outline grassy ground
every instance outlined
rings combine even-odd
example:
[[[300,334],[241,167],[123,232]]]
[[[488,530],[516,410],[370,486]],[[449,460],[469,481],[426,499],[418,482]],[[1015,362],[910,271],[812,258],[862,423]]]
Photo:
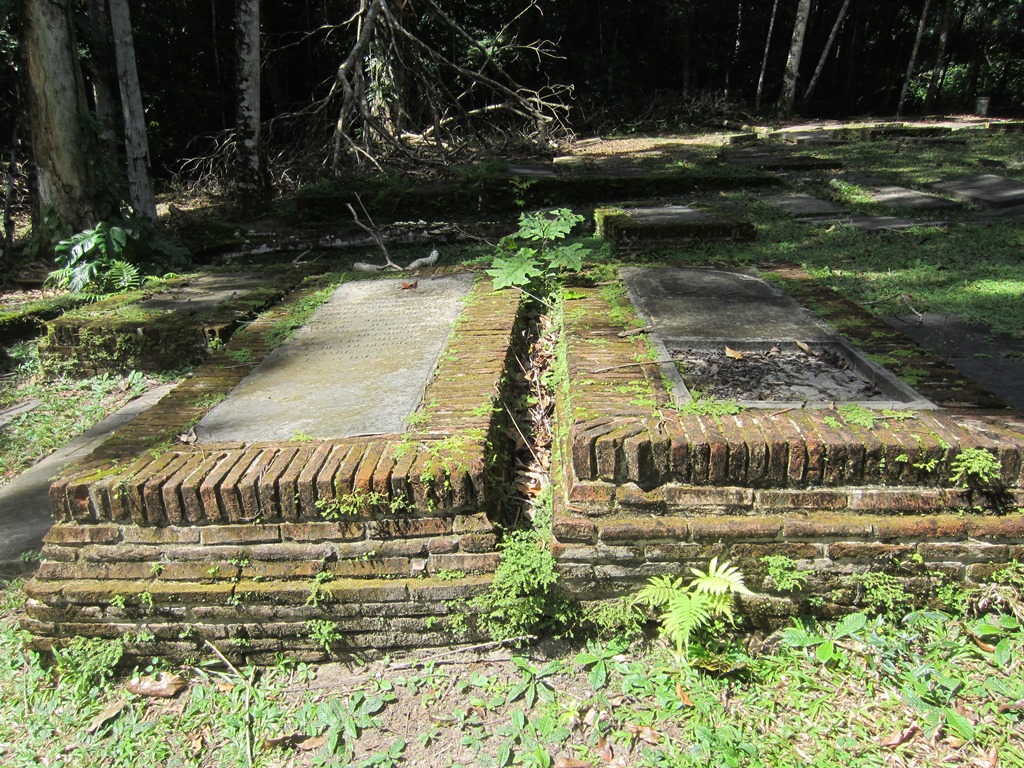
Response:
[[[6,766],[296,766],[351,765],[369,768],[392,766],[735,766],[1024,766],[1024,606],[1012,584],[962,600],[971,617],[931,611],[893,617],[856,614],[834,625],[797,624],[764,640],[756,651],[730,640],[722,627],[700,636],[700,642],[724,652],[730,663],[717,673],[691,664],[659,642],[546,642],[531,650],[444,651],[407,658],[310,667],[283,659],[272,668],[227,667],[210,651],[211,664],[171,669],[159,661],[131,673],[115,672],[119,641],[84,641],[57,655],[26,652],[17,625],[23,598],[15,581],[0,592],[0,763]],[[167,699],[144,695],[139,688],[153,682],[176,693]],[[1008,582],[1024,583],[1020,567],[1007,572]]]

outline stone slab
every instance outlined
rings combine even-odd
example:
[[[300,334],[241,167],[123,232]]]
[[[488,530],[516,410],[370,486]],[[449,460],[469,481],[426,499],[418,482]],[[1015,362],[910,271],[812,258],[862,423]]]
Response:
[[[224,273],[204,275],[167,291],[162,291],[148,299],[139,302],[135,305],[143,309],[169,311],[190,314],[202,314],[211,311],[224,302],[246,294],[264,285],[267,281],[266,276],[249,273]]]
[[[796,216],[811,216],[840,215],[845,212],[838,204],[803,193],[791,193],[768,196],[763,199],[770,204],[780,208],[788,214]]]
[[[404,290],[401,280],[362,281],[343,284],[290,339],[269,354],[253,372],[201,421],[195,430],[200,442],[286,440],[300,433],[321,439],[400,432],[418,404],[474,280],[469,273],[432,279],[420,279],[415,289]]]
[[[883,408],[905,403],[918,408],[935,408],[932,404],[888,372],[850,347],[828,326],[777,287],[758,277],[744,273],[713,269],[663,267],[659,268],[625,268],[622,272],[630,297],[639,313],[654,329],[649,338],[661,362],[662,375],[671,383],[677,403],[693,399],[675,364],[667,362],[680,352],[729,346],[742,352],[767,352],[770,347],[801,343],[829,347],[833,356],[843,359],[850,370],[879,396],[863,400],[863,404]],[[742,401],[748,407],[762,407],[759,401]],[[778,407],[780,402],[772,401],[770,406]]]
[[[874,202],[894,208],[910,210],[928,210],[961,208],[960,204],[935,195],[895,185],[883,185],[868,186],[867,190],[868,194]]]
[[[924,313],[920,315],[886,316],[885,321],[922,346],[941,356],[963,373],[979,382],[985,389],[1001,398],[1019,411],[1024,412],[1024,340],[1002,335],[994,339],[986,327],[967,324],[956,314]]]
[[[668,346],[687,345],[715,339],[754,341],[828,341],[833,335],[829,328],[778,288],[755,276],[721,270],[667,267],[663,268],[627,268],[623,273],[635,305],[649,320]]]
[[[994,174],[980,174],[931,184],[932,188],[952,195],[957,198],[980,204],[996,206],[1010,206],[1024,204],[1024,183]]]
[[[822,225],[842,224],[869,232],[906,230],[915,227],[934,227],[945,226],[946,222],[937,220],[931,221],[916,221],[901,217],[886,216],[850,215],[801,217],[800,220],[808,223]]]
[[[643,207],[631,208],[627,211],[631,219],[640,224],[649,226],[670,225],[680,225],[699,224],[717,222],[717,218],[706,212],[686,206],[675,205],[656,207]]]

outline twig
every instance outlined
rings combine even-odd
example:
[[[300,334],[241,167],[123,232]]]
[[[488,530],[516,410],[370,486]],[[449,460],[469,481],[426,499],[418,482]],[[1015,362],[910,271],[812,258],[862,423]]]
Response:
[[[239,671],[225,655],[208,639],[204,639],[205,644],[210,647],[213,651],[246,686],[245,707],[246,739],[246,753],[248,767],[252,768],[254,760],[253,747],[252,719],[250,715],[250,701],[252,690],[252,682],[241,675]]]
[[[508,414],[512,423],[520,437],[523,439],[524,443],[529,449],[535,461],[539,464],[540,462],[539,458],[533,448],[531,442],[527,439],[518,425],[512,413],[506,404],[502,403],[504,408]]]
[[[356,198],[363,212],[371,226],[365,225],[360,219],[351,203],[346,204],[353,216],[354,222],[371,236],[378,246],[382,253],[385,259],[387,267],[398,271],[402,271],[401,267],[392,261],[383,239],[378,232],[375,224],[364,206],[360,196],[356,193]]]
[[[540,297],[535,295],[519,286],[512,285],[511,287],[540,302],[548,307],[553,310],[555,309],[554,305]]]
[[[621,338],[625,338],[640,334],[647,333],[655,329],[651,325],[647,325],[643,327],[619,332],[617,336]]]
[[[798,406],[794,406],[776,411],[772,413],[772,418],[780,415],[786,413],[796,410],[804,409],[806,404],[807,403],[803,403]]]
[[[676,361],[672,359],[658,359],[660,360],[643,361],[625,364],[604,367],[591,370],[590,373],[597,374],[619,369],[649,365],[657,365],[675,363]]]
[[[910,304],[906,294],[902,294],[901,297],[903,301],[913,314],[918,318],[919,324],[923,322],[924,319],[922,314],[920,313]]]

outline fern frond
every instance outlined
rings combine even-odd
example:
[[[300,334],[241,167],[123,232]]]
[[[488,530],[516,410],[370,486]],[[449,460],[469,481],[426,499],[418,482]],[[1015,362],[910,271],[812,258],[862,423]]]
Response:
[[[142,283],[142,276],[137,266],[122,260],[114,260],[110,262],[109,268],[104,278],[105,287],[114,292],[128,291],[140,287]]]
[[[674,596],[683,591],[683,585],[682,578],[669,575],[659,575],[651,578],[648,582],[637,594],[633,600],[637,603],[641,603],[654,608],[660,608],[666,606]]]
[[[700,593],[689,593],[677,590],[670,598],[665,609],[660,618],[662,625],[662,634],[675,644],[677,652],[684,653],[688,648],[691,635],[709,622],[712,616],[707,596]]]
[[[695,568],[690,568],[695,577],[690,587],[694,592],[719,595],[743,594],[748,595],[752,594],[749,589],[745,586],[742,572],[729,561],[725,561],[719,565],[716,557],[710,562],[707,572],[703,572]]]

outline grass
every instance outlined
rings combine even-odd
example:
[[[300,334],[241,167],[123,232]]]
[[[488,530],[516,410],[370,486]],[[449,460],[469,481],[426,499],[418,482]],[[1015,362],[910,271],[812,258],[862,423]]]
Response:
[[[0,485],[10,480],[20,472],[59,448],[144,391],[150,382],[138,373],[123,377],[104,375],[81,379],[65,379],[45,380],[41,377],[34,343],[21,343],[9,349],[9,372],[0,382],[0,408],[7,408],[20,403],[38,400],[39,404],[32,410],[18,415],[0,429]]]
[[[838,625],[799,623],[768,638],[757,651],[739,644],[723,627],[701,639],[729,657],[728,671],[718,672],[682,661],[666,647],[646,642],[548,646],[546,656],[489,651],[485,657],[440,651],[423,658],[385,659],[357,666],[327,665],[317,669],[282,658],[272,668],[226,667],[216,660],[172,669],[158,660],[132,674],[113,670],[118,640],[83,643],[59,655],[26,651],[17,623],[22,611],[20,584],[12,581],[0,593],[0,763],[6,766],[304,766],[549,766],[553,765],[706,766],[929,766],[938,764],[1024,766],[1024,630],[1010,612],[969,618],[930,611],[889,618],[857,614]],[[126,690],[132,676],[180,675],[188,686],[172,699],[149,698]]]

